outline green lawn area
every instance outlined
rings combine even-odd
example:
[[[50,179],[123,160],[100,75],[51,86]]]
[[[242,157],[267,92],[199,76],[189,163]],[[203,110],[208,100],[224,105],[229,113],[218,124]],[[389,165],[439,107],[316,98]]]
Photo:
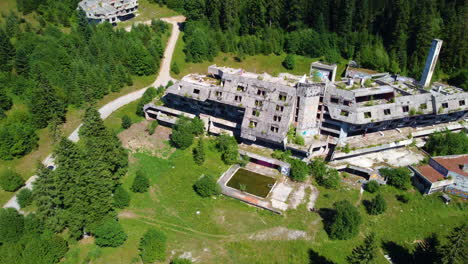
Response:
[[[161,6],[155,3],[152,3],[147,0],[139,0],[139,6],[138,13],[139,15],[127,21],[122,22],[117,25],[117,27],[122,28],[129,26],[136,22],[142,22],[154,19],[155,18],[159,18],[170,17],[179,15],[181,14],[165,6]]]
[[[209,140],[205,143],[207,160],[203,166],[196,165],[193,160],[191,149],[175,151],[167,160],[142,153],[131,154],[131,163],[129,172],[123,179],[124,186],[128,191],[137,170],[142,170],[150,177],[151,187],[149,192],[142,194],[132,194],[131,206],[119,212],[121,222],[129,238],[122,247],[101,249],[101,256],[92,263],[139,263],[137,259],[139,239],[148,228],[153,227],[160,229],[168,235],[168,256],[173,250],[175,257],[188,251],[197,259],[197,263],[317,263],[308,261],[310,252],[315,252],[337,263],[344,263],[346,257],[356,245],[363,241],[364,236],[373,230],[382,241],[392,241],[399,245],[409,248],[415,247],[413,241],[421,239],[433,232],[446,235],[451,228],[465,220],[468,215],[465,204],[457,200],[449,205],[445,205],[438,196],[423,196],[414,191],[410,191],[411,202],[402,205],[394,196],[403,192],[388,186],[381,189],[388,203],[388,209],[383,215],[375,216],[367,215],[356,188],[344,186],[339,190],[327,190],[319,187],[320,193],[315,208],[330,208],[334,202],[346,199],[359,206],[363,220],[358,237],[344,241],[334,241],[329,239],[319,215],[308,211],[303,203],[297,210],[289,210],[282,216],[249,206],[239,201],[222,196],[214,198],[201,198],[194,191],[192,186],[199,177],[208,174],[218,177],[228,168],[220,159],[220,154],[216,151],[213,140]],[[260,240],[248,239],[251,235],[261,232],[271,233],[278,227],[306,231],[309,240],[288,241],[277,237]],[[89,251],[96,248],[91,244],[79,242],[73,245],[65,263],[77,263],[71,259],[87,256]],[[130,105],[112,115],[106,122],[107,126],[119,132],[120,122],[119,117],[125,113],[133,116],[134,108]],[[364,193],[362,200],[371,199],[375,194]],[[387,263],[380,252],[377,263]]]
[[[171,74],[178,79],[190,73],[206,73],[209,66],[215,64],[219,66],[225,66],[235,68],[241,68],[250,72],[261,73],[265,72],[271,75],[276,76],[280,73],[286,72],[297,75],[309,74],[310,70],[310,64],[321,59],[322,58],[312,58],[296,55],[296,64],[293,70],[285,69],[282,63],[287,54],[275,55],[276,54],[248,56],[241,62],[237,61],[235,54],[225,53],[221,53],[211,62],[208,61],[200,63],[187,63],[185,60],[185,55],[184,51],[185,44],[183,40],[183,32],[181,32],[175,50],[173,59],[178,65],[181,70],[181,73],[177,75]],[[341,76],[344,72],[347,61],[343,59],[339,65],[338,64],[337,76]]]

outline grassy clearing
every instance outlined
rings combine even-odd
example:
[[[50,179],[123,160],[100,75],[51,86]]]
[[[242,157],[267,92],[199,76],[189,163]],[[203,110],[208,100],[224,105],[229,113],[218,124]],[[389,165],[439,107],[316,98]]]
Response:
[[[296,55],[296,64],[293,70],[285,69],[282,63],[287,54],[276,55],[272,54],[268,55],[263,55],[247,56],[243,61],[239,62],[236,58],[236,54],[226,53],[220,53],[212,62],[192,63],[187,63],[185,60],[185,54],[184,52],[185,44],[183,40],[183,32],[181,32],[175,50],[173,59],[178,65],[181,70],[180,74],[174,76],[179,79],[190,73],[206,73],[209,66],[215,64],[219,66],[225,66],[235,68],[241,68],[250,72],[261,73],[265,72],[276,77],[280,73],[286,72],[296,75],[310,74],[310,64],[321,59],[322,58],[312,58]],[[347,61],[343,59],[338,66],[337,76],[341,76],[345,69]]]
[[[221,161],[212,141],[208,140],[206,144],[206,165],[198,166],[194,163],[190,149],[184,151],[178,150],[167,159],[159,158],[143,153],[132,154],[129,173],[123,180],[124,187],[129,190],[137,170],[142,170],[150,177],[151,187],[149,193],[139,194],[131,193],[132,199],[130,207],[120,212],[120,219],[129,237],[128,241],[120,248],[108,248],[102,250],[102,256],[92,263],[130,263],[138,254],[138,243],[141,236],[149,227],[155,227],[164,231],[168,237],[168,253],[174,251],[176,256],[188,251],[198,259],[197,263],[316,263],[308,259],[315,252],[341,264],[354,247],[361,242],[366,234],[373,230],[382,241],[393,241],[399,245],[409,248],[414,247],[414,241],[423,238],[433,231],[445,235],[451,228],[465,219],[468,215],[465,205],[455,202],[447,206],[436,196],[425,197],[414,191],[410,191],[411,200],[407,205],[396,201],[395,195],[404,193],[388,185],[381,190],[388,203],[388,209],[382,216],[368,216],[361,201],[371,199],[375,194],[366,193],[360,198],[358,189],[344,186],[339,190],[327,190],[319,187],[320,194],[316,204],[316,208],[330,208],[334,202],[346,199],[359,206],[363,221],[359,237],[345,241],[331,241],[323,228],[323,223],[319,215],[306,210],[305,203],[295,210],[289,210],[285,215],[281,216],[249,206],[236,200],[222,196],[214,198],[203,199],[194,192],[192,187],[196,180],[205,173],[219,177],[227,168]],[[288,241],[275,234],[263,241],[249,239],[250,236],[259,232],[273,233],[274,227],[279,227],[305,231],[310,239],[306,240]],[[78,251],[85,256],[90,246],[78,243],[72,247],[71,253]],[[117,118],[128,110],[124,108],[117,112],[105,123],[110,127],[116,126],[110,120]],[[377,263],[387,263],[381,251]],[[128,111],[134,110],[129,104]]]
[[[133,123],[141,122],[144,118],[140,116],[136,115],[136,108],[138,104],[138,101],[135,101],[121,108],[115,112],[104,121],[105,125],[116,133],[119,133],[124,130],[121,126],[121,120],[124,115],[125,115],[129,116]]]
[[[124,28],[130,26],[134,23],[139,22],[144,22],[153,19],[159,18],[170,17],[180,15],[179,13],[171,9],[170,9],[165,6],[161,6],[155,3],[151,3],[147,0],[139,0],[139,8],[138,13],[139,15],[127,21],[119,23],[117,26],[119,28]]]

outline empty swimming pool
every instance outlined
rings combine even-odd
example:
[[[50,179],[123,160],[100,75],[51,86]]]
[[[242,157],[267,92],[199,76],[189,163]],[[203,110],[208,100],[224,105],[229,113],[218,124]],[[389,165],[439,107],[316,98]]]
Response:
[[[241,168],[232,176],[232,177],[227,184],[227,186],[264,198],[266,197],[274,185],[276,181],[274,178],[263,175]]]

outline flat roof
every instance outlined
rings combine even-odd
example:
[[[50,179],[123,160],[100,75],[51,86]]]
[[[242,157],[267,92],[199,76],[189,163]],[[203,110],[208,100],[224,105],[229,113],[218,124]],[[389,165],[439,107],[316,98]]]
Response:
[[[431,182],[433,183],[438,181],[445,180],[445,177],[431,166],[429,165],[422,165],[415,168],[423,175],[423,176]]]
[[[457,173],[466,177],[468,177],[468,172],[467,172],[460,168],[460,164],[462,167],[464,164],[468,164],[468,155],[460,155],[456,156],[449,156],[433,157],[433,158],[436,162],[440,164],[450,171]]]

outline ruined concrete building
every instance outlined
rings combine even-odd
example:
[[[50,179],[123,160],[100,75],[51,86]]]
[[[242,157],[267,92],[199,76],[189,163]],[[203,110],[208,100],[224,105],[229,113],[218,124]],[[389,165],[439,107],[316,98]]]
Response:
[[[110,23],[116,23],[129,17],[133,16],[138,9],[138,0],[84,0],[79,3],[79,8],[83,10],[86,14],[87,18],[92,22],[100,23],[106,21]]]
[[[430,126],[460,120],[468,117],[468,93],[459,88],[437,83],[428,89],[424,89],[413,79],[348,67],[342,81],[331,81],[335,67],[329,67],[330,77],[324,78],[319,82],[314,82],[313,78],[281,74],[277,78],[266,74],[256,74],[214,65],[209,67],[207,75],[189,75],[167,89],[166,94],[163,99],[164,106],[149,104],[143,108],[148,117],[170,124],[175,123],[176,117],[183,114],[190,117],[199,116],[204,121],[209,132],[215,134],[226,132],[237,136],[245,142],[285,148],[308,155],[320,149],[328,148],[328,145],[344,146],[349,138],[360,137],[353,141],[362,142],[362,137],[369,134],[392,130]],[[288,133],[293,126],[297,134],[305,138],[306,146],[298,146],[288,141]],[[316,64],[311,67],[327,68]]]

